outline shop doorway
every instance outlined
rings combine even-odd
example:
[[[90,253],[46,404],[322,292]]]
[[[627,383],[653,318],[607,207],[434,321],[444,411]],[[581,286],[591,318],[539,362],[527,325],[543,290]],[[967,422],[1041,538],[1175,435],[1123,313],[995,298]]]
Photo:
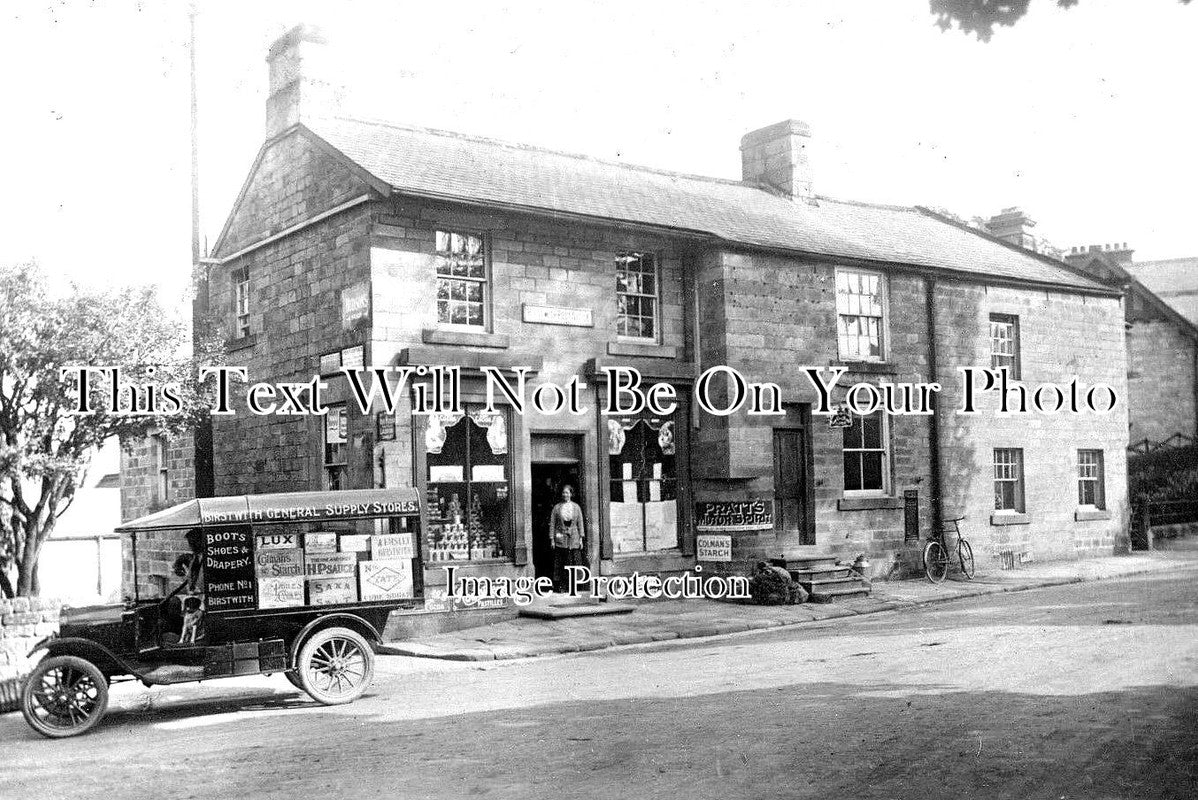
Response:
[[[806,545],[815,545],[815,533],[811,512],[813,488],[810,445],[805,428],[774,429],[775,488],[776,512],[775,526],[781,540]]]
[[[531,436],[531,502],[533,542],[532,559],[535,577],[553,577],[554,554],[550,539],[550,518],[554,505],[560,501],[562,488],[568,485],[572,487],[574,501],[583,509],[586,537],[590,539],[594,531],[594,521],[586,516],[587,505],[583,492],[581,453],[582,437],[569,435],[535,435]],[[590,545],[584,541],[584,554]]]

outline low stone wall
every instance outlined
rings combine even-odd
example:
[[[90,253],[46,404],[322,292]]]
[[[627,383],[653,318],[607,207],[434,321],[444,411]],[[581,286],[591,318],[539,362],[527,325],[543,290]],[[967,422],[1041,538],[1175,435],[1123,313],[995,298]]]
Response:
[[[52,599],[23,598],[0,599],[0,713],[16,710],[19,679],[28,671],[29,665],[27,654],[38,642],[57,631],[59,625],[60,601]]]
[[[1151,530],[1152,534],[1155,539],[1165,539],[1186,537],[1198,534],[1198,522],[1190,522],[1188,523],[1182,523],[1158,526],[1152,526]]]

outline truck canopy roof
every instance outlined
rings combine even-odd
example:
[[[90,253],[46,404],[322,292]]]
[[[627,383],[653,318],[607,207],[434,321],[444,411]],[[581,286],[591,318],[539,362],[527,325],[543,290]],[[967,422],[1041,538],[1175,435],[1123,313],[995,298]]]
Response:
[[[418,493],[412,488],[372,489],[284,493],[232,496],[195,499],[122,524],[114,530],[124,532],[212,527],[226,527],[232,524],[252,524],[257,525],[348,520],[396,516],[415,516],[419,514]]]

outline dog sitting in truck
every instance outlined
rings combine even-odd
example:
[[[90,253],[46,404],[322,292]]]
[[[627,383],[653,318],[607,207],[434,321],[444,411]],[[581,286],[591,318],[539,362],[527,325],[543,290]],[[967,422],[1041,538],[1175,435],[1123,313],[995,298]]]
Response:
[[[196,643],[197,638],[202,638],[200,631],[204,616],[201,598],[197,596],[187,596],[183,602],[183,625],[178,644]]]

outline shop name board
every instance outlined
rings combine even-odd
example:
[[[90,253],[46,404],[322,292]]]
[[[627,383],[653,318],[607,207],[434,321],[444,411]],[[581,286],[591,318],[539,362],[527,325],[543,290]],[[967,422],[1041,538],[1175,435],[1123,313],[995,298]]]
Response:
[[[581,327],[593,327],[593,316],[591,308],[581,307],[566,307],[543,305],[523,304],[523,321],[527,323],[559,325]]]
[[[698,561],[721,562],[732,562],[732,537],[728,535],[721,535],[701,534],[696,536],[696,557]]]
[[[696,502],[695,508],[696,531],[740,531],[769,530],[774,527],[773,512],[773,502],[766,500],[751,500],[747,501],[722,501]]]
[[[420,512],[417,500],[401,500],[384,502],[350,503],[335,503],[323,505],[245,509],[225,512],[207,511],[201,513],[200,524],[245,523],[276,521],[313,521],[393,515],[414,515]]]

